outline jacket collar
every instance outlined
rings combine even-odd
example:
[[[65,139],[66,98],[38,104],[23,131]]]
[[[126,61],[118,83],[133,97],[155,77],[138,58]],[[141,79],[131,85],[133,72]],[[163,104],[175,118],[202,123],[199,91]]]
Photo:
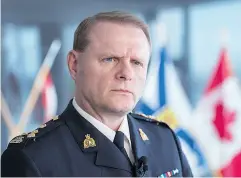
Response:
[[[79,114],[73,106],[72,101],[71,99],[66,109],[62,114],[62,116],[65,120],[66,124],[68,127],[83,153],[95,153],[97,154],[95,162],[96,165],[101,166],[109,167],[123,170],[127,171],[131,173],[132,172],[130,163],[114,144],[104,135],[90,123]],[[109,154],[112,153],[114,154]]]

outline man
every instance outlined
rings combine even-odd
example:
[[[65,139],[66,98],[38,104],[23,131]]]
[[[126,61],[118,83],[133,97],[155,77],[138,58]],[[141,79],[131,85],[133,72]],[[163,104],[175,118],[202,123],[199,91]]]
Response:
[[[76,85],[75,95],[63,113],[34,131],[26,135],[21,135],[13,139],[2,156],[2,176],[41,176],[48,177],[53,176],[80,177],[85,176],[89,177],[151,176],[155,177],[176,176],[193,176],[190,168],[177,138],[171,129],[165,124],[154,120],[144,115],[135,114],[131,112],[140,98],[144,89],[151,50],[151,44],[148,30],[145,24],[135,17],[129,14],[121,12],[105,12],[86,19],[79,25],[75,33],[73,48],[69,53],[67,59],[70,74]]]

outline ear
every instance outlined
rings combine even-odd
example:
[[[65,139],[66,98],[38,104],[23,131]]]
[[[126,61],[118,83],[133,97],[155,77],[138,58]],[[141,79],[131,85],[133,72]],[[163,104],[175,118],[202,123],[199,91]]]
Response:
[[[73,80],[76,80],[77,71],[77,67],[78,61],[77,62],[78,56],[78,55],[76,51],[74,50],[72,50],[68,53],[67,58],[68,68],[71,76]]]

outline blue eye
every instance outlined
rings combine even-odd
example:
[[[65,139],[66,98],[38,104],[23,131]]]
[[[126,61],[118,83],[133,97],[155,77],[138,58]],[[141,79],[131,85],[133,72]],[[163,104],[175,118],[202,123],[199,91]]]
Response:
[[[142,66],[144,65],[140,62],[136,60],[133,60],[133,63],[136,65]]]
[[[110,58],[105,58],[102,60],[106,62],[110,62],[114,61],[114,58],[113,57],[108,57]]]

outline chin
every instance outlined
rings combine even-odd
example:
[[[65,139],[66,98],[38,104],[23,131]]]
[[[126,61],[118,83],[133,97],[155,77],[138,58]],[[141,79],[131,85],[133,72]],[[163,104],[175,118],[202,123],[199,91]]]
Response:
[[[117,105],[113,104],[112,106],[109,106],[109,110],[113,111],[111,112],[122,113],[122,114],[125,113],[125,114],[131,112],[133,108],[133,105],[125,105],[127,104],[120,106],[122,105]]]
[[[106,105],[105,105],[108,110],[113,112],[128,113],[132,111],[135,105],[135,101],[134,101],[133,97],[122,97],[124,96],[120,97],[119,96],[117,97],[111,97],[107,102],[107,100],[105,101]]]

